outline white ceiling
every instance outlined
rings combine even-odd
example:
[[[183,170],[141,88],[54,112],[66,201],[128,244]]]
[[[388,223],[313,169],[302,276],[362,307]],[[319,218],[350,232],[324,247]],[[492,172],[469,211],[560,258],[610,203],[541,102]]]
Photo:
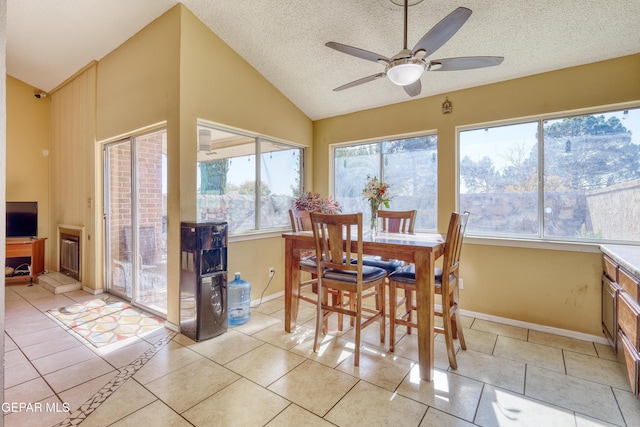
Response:
[[[396,6],[389,0],[182,0],[183,4],[313,120],[410,100],[402,89],[383,79],[339,92],[331,89],[356,79],[384,71],[382,65],[343,54],[325,46],[326,41],[335,41],[391,57],[403,48],[403,8]],[[442,47],[428,59],[485,55],[506,57],[500,66],[476,70],[425,73],[422,78],[422,97],[627,55],[640,52],[640,0],[468,0],[461,2],[446,0],[425,0],[409,8],[408,44],[410,49],[434,25],[460,5],[474,11],[464,26]],[[7,74],[44,91],[50,91],[93,60],[99,60],[178,2],[168,0],[7,0]]]

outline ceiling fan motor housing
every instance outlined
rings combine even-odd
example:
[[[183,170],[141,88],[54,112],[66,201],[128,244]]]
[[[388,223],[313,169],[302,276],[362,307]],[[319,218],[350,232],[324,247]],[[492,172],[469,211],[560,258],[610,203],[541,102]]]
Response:
[[[426,67],[426,63],[422,60],[410,56],[409,58],[403,57],[404,58],[392,59],[387,65],[385,71],[387,76],[391,81],[393,83],[400,86],[405,86],[413,83],[420,79]]]

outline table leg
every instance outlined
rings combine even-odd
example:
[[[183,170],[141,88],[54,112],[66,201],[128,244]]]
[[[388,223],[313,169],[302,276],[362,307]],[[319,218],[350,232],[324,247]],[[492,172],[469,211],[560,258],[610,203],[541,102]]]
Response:
[[[418,333],[419,365],[421,379],[428,381],[432,381],[433,377],[434,357],[434,309],[435,287],[434,269],[435,257],[433,252],[428,252],[417,251],[415,254],[417,298],[419,308],[417,313]]]
[[[285,246],[285,331],[288,332],[295,330],[299,304],[300,280],[300,270],[299,266],[300,260],[300,250],[294,248],[294,244],[290,239],[286,239]]]

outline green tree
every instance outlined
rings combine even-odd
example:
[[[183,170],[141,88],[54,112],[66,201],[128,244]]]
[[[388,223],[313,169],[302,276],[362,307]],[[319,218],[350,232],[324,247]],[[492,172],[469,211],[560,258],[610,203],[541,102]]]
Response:
[[[220,195],[225,194],[225,190],[227,182],[227,175],[229,168],[229,159],[218,159],[199,163],[201,176],[201,194],[207,194]]]
[[[589,115],[552,121],[544,125],[544,174],[546,191],[570,191],[602,188],[614,184],[640,178],[640,146],[632,142],[631,133],[617,117],[610,117]],[[463,158],[460,164],[460,175],[469,193],[508,192],[523,192],[536,191],[538,178],[538,145],[534,145],[528,153],[524,149],[524,145],[517,145],[503,157],[508,161],[508,165],[497,172],[493,161],[488,155],[478,161],[474,161],[468,157]]]
[[[240,185],[238,189],[239,194],[255,194],[255,181],[246,181]],[[272,192],[266,183],[262,182],[261,185],[261,196],[269,196]]]
[[[604,115],[596,116],[591,115],[563,119],[559,121],[555,121],[544,127],[545,159],[545,175],[547,179],[555,177],[567,188],[584,190],[601,188],[614,184],[640,178],[640,146],[632,143],[631,134],[617,117],[606,119]]]
[[[460,170],[461,176],[469,193],[489,193],[497,190],[500,179],[500,173],[496,170],[493,162],[490,157],[486,156],[476,162],[466,155],[461,161]]]

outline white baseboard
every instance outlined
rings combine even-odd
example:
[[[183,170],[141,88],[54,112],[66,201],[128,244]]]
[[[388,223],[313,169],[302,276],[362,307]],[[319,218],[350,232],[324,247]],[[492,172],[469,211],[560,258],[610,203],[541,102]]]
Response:
[[[563,329],[527,322],[507,318],[460,309],[461,315],[494,322],[507,325],[514,326],[557,335],[580,340],[593,342],[606,345],[611,345],[604,335],[599,336],[570,330]],[[284,290],[263,298],[263,302],[278,298],[284,294]],[[257,301],[252,301],[252,305],[259,302]],[[438,304],[436,307],[441,308]]]
[[[514,326],[557,335],[576,339],[580,340],[593,342],[601,344],[610,345],[610,343],[604,335],[600,336],[588,334],[570,330],[563,329],[541,325],[507,318],[496,316],[460,309],[462,315],[490,321],[507,325]]]
[[[180,330],[179,326],[172,323],[168,321],[165,321],[164,324],[165,327],[170,330],[179,333],[180,331]]]
[[[272,294],[269,295],[262,298],[262,301],[258,300],[254,300],[250,302],[250,306],[252,307],[262,302],[263,303],[271,300],[276,299],[282,296],[284,296],[284,291],[279,291],[279,292]]]
[[[95,289],[84,286],[82,286],[82,290],[87,292],[93,295],[96,295],[104,293],[104,290],[102,289]]]

